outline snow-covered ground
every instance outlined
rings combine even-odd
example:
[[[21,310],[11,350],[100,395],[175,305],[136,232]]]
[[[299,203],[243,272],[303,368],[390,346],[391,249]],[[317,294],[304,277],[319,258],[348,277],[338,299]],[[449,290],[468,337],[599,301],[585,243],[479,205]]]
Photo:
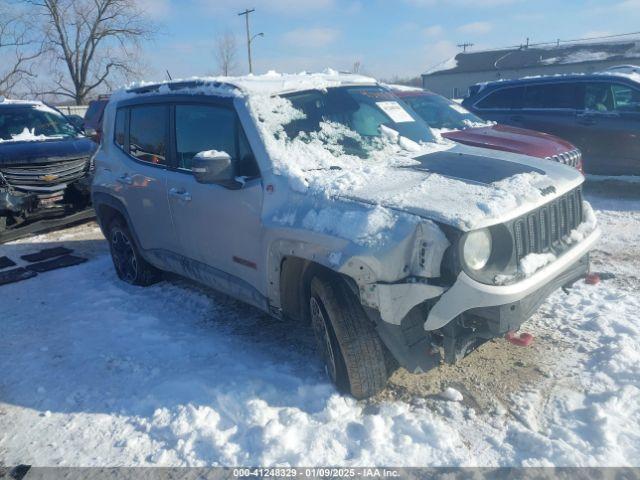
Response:
[[[640,465],[640,194],[600,188],[588,196],[599,218],[604,235],[594,255],[594,270],[613,274],[594,287],[580,282],[566,294],[558,290],[525,326],[537,337],[533,348],[518,348],[500,339],[484,346],[456,367],[445,367],[423,377],[396,373],[387,391],[375,399],[361,403],[334,391],[314,355],[312,338],[306,327],[270,319],[255,310],[176,277],[148,288],[131,287],[117,280],[100,231],[93,223],[0,246],[0,254],[16,259],[19,255],[62,244],[89,258],[89,262],[0,288],[0,464],[65,465],[396,465]]]

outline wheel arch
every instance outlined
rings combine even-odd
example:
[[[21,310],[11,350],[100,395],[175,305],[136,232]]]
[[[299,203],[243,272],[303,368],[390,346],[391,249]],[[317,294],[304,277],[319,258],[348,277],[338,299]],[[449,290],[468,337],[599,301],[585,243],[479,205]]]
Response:
[[[133,237],[136,246],[141,253],[143,250],[132,222],[123,203],[118,199],[110,195],[103,193],[94,193],[92,200],[98,223],[105,237],[107,236],[107,229],[110,222],[116,217],[120,217],[126,224]]]
[[[346,283],[358,299],[359,292],[355,279],[317,262],[301,257],[288,255],[281,258],[279,287],[280,305],[283,315],[296,320],[302,321],[308,319],[308,299],[310,294],[312,278],[320,276],[324,278],[331,277]]]
[[[267,267],[267,288],[269,301],[273,312],[277,312],[295,319],[304,319],[307,307],[305,298],[309,290],[311,278],[315,275],[333,275],[346,281],[359,299],[359,290],[358,285],[369,283],[375,278],[374,270],[361,257],[345,254],[348,250],[341,240],[318,243],[305,240],[279,239],[272,242],[268,250]]]

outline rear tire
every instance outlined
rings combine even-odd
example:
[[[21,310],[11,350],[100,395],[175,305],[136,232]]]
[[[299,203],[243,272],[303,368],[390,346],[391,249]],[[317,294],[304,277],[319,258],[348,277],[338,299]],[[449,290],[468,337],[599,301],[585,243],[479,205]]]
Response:
[[[319,352],[325,363],[328,375],[340,391],[349,393],[357,399],[361,399],[373,396],[385,388],[388,377],[385,359],[385,349],[372,323],[366,315],[356,296],[349,288],[345,281],[336,277],[314,277],[311,283],[309,304],[311,321],[315,334]]]
[[[119,278],[123,281],[132,285],[147,286],[158,282],[161,278],[161,272],[150,264],[142,257],[126,224],[121,218],[117,217],[111,221],[107,230],[107,237],[115,270]]]

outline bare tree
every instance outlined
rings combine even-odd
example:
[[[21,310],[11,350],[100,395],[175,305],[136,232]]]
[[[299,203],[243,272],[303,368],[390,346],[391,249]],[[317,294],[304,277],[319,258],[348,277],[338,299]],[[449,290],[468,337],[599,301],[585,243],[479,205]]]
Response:
[[[78,105],[84,103],[91,94],[101,88],[110,87],[113,81],[125,81],[134,76],[139,68],[137,57],[141,42],[152,37],[156,31],[156,26],[146,18],[143,11],[138,8],[136,0],[28,0],[29,4],[37,7],[43,21],[45,41],[52,62],[51,69],[51,81],[54,86],[39,93],[44,94],[71,97]]]
[[[352,73],[357,74],[361,72],[362,67],[362,63],[358,60],[354,62],[352,68]]]
[[[215,54],[219,72],[226,77],[231,74],[237,69],[237,63],[236,59],[237,55],[237,46],[236,37],[231,32],[227,31],[216,39],[216,45]]]
[[[4,5],[0,5],[0,95],[4,96],[15,92],[17,85],[26,78],[35,76],[32,70],[32,61],[42,53],[41,45],[30,33],[30,29],[23,14]]]

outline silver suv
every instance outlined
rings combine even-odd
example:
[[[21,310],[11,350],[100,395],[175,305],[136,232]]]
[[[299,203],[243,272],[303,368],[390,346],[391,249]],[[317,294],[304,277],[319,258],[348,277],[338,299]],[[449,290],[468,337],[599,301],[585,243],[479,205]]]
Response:
[[[581,194],[582,175],[572,168],[526,156],[459,145],[436,139],[421,118],[385,87],[368,78],[329,71],[322,74],[280,75],[201,79],[140,86],[113,94],[105,112],[104,135],[97,157],[92,197],[101,227],[108,240],[118,277],[131,284],[148,285],[158,280],[161,271],[171,271],[210,286],[261,309],[272,316],[311,322],[328,374],[338,388],[360,398],[371,396],[384,387],[391,371],[399,365],[415,373],[435,367],[442,361],[455,362],[489,339],[517,330],[551,292],[578,279],[588,271],[588,252],[599,234],[592,210]]]

